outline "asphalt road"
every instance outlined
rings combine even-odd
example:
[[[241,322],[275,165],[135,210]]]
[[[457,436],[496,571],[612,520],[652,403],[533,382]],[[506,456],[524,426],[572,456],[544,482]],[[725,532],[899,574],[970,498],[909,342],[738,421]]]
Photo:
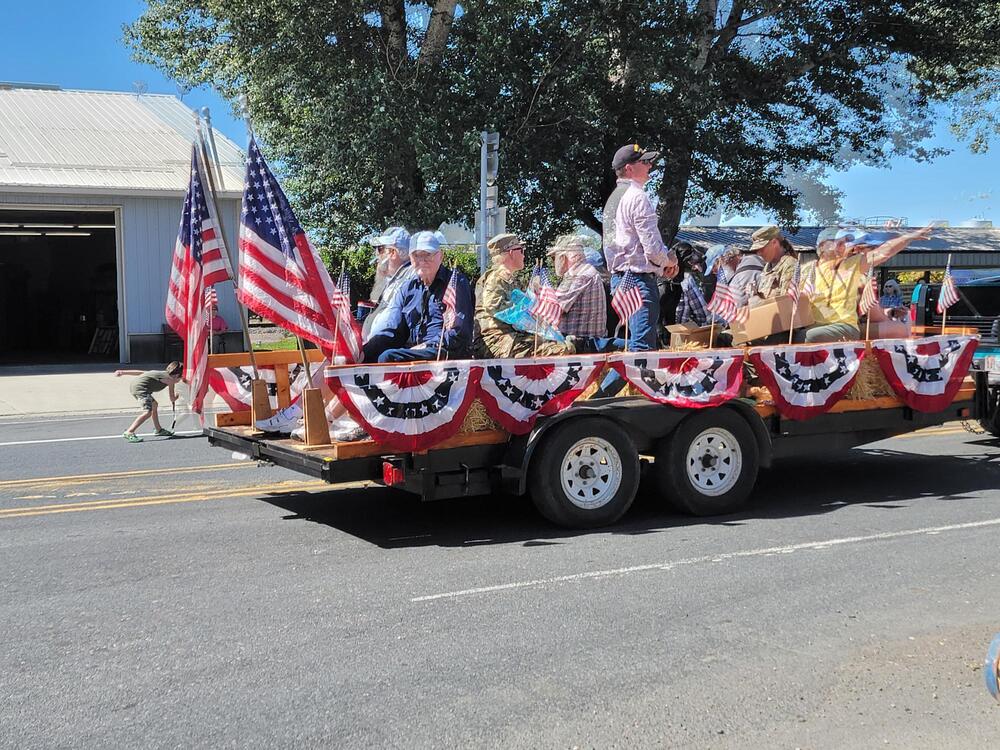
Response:
[[[997,743],[1000,710],[983,688],[982,659],[1000,620],[996,541],[1000,526],[1000,441],[950,425],[840,454],[786,462],[761,477],[753,507],[742,515],[704,520],[676,515],[647,493],[615,529],[571,534],[545,524],[526,500],[495,497],[422,505],[406,495],[379,488],[328,489],[303,475],[241,462],[197,437],[127,444],[119,437],[128,417],[0,421],[0,745],[7,747],[640,747],[979,748]]]

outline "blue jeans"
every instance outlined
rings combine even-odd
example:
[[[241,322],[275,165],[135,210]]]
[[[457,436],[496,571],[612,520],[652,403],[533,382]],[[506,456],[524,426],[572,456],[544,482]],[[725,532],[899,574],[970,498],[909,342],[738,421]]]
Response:
[[[654,273],[638,274],[639,282],[638,286],[643,302],[642,307],[628,319],[628,352],[654,350],[658,348],[657,328],[660,316],[659,293]],[[607,374],[593,398],[604,398],[616,396],[625,385],[624,379],[613,370]],[[617,351],[625,348],[625,341],[622,337],[609,339],[595,339],[593,345],[597,352]],[[611,291],[613,295],[624,274],[616,272],[611,278]]]
[[[386,350],[379,355],[377,359],[378,363],[389,363],[415,361],[429,360],[433,360],[437,358],[437,346],[430,346],[422,349],[404,348],[395,348]],[[447,358],[447,352],[444,352],[444,357]]]

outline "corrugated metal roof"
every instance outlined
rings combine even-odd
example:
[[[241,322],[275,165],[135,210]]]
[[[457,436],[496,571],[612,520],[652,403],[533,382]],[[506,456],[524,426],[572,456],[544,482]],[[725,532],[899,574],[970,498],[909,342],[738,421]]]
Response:
[[[912,243],[907,249],[889,261],[888,266],[899,268],[945,268],[948,253],[953,254],[953,265],[957,267],[1000,267],[1000,228],[952,228],[936,228],[929,239]],[[708,246],[714,244],[732,244],[740,246],[749,246],[752,233],[761,227],[755,226],[731,226],[721,227],[683,226],[677,231],[676,240]],[[799,251],[814,252],[817,237],[823,227],[803,227],[796,233],[787,235],[793,246]],[[913,231],[913,227],[890,230],[902,233]]]
[[[181,195],[187,183],[195,113],[174,96],[89,91],[20,89],[0,89],[0,188],[23,187],[109,193],[147,191],[167,191]],[[215,130],[226,193],[241,191],[244,160],[242,150]]]

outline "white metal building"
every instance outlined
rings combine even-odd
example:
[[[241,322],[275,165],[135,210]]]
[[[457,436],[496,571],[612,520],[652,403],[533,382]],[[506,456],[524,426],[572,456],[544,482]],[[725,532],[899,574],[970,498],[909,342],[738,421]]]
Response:
[[[54,87],[0,84],[0,363],[79,362],[103,359],[125,362],[160,362],[164,352],[164,308],[170,268],[189,171],[195,113],[174,96],[69,90]],[[220,215],[231,256],[235,257],[244,158],[242,149],[215,131],[215,140],[221,166]],[[232,328],[240,328],[232,284],[219,285],[220,312]]]

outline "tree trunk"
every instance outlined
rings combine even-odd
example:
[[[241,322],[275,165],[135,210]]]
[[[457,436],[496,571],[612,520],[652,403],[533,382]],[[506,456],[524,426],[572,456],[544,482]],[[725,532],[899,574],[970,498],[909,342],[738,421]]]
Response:
[[[684,206],[688,184],[692,169],[692,155],[686,144],[669,149],[664,155],[664,173],[657,192],[659,198],[658,223],[663,240],[670,247],[678,230]]]

